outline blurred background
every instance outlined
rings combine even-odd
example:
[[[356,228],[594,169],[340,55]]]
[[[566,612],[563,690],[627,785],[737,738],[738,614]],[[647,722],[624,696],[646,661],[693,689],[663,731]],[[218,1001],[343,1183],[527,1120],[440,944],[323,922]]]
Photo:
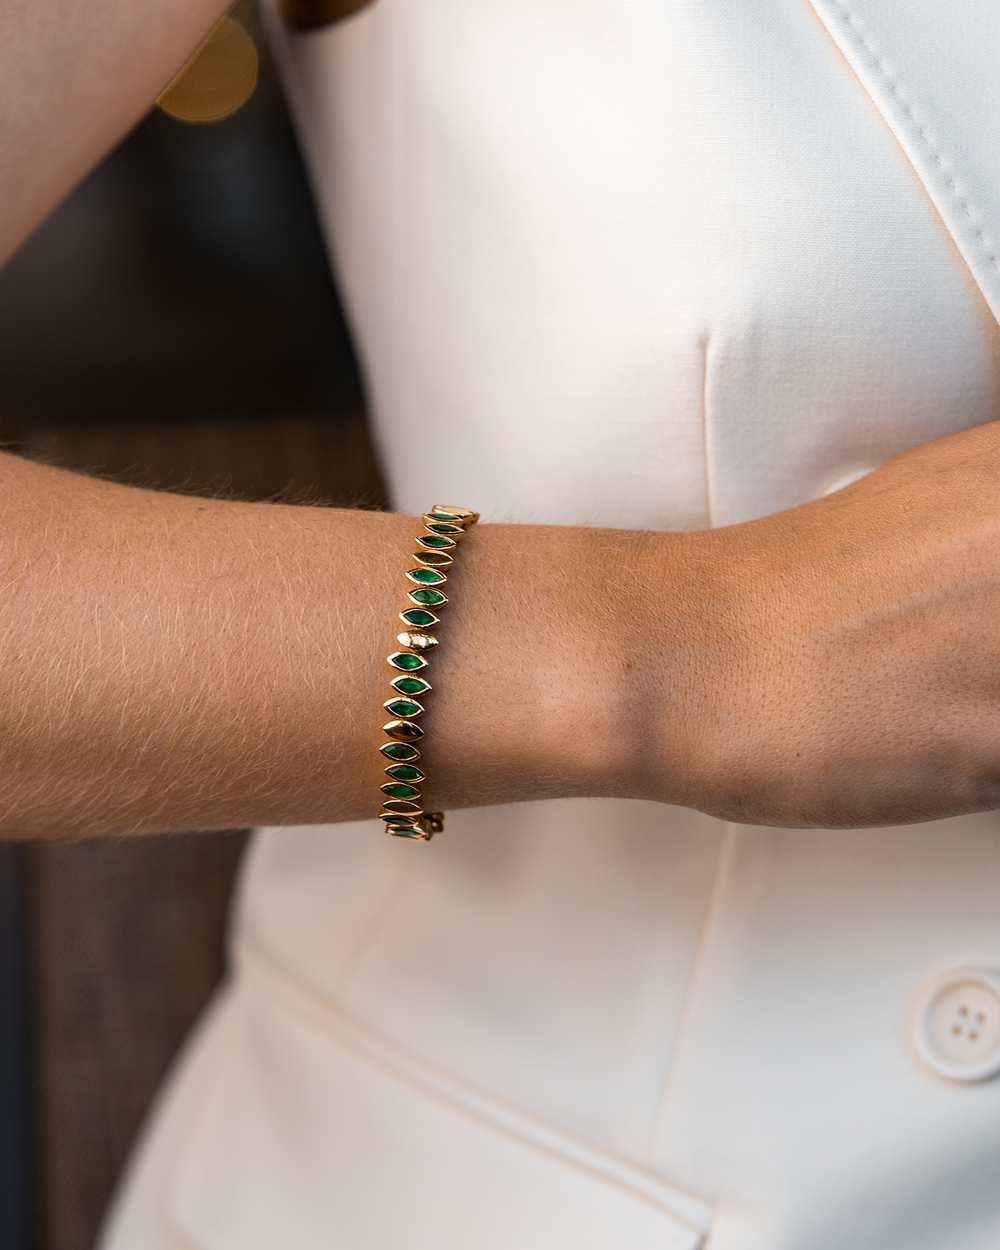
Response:
[[[141,486],[270,500],[383,508],[384,496],[366,426],[361,382],[325,255],[299,152],[254,7],[242,0],[143,122],[0,273],[0,440],[20,454]],[[5,1250],[91,1250],[110,1192],[151,1097],[190,1025],[223,975],[223,935],[229,897],[246,831],[66,842],[0,845],[0,1249]]]

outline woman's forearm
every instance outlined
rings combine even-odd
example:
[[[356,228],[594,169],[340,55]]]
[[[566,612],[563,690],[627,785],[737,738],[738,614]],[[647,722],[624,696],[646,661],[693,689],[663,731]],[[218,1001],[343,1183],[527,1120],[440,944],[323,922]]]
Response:
[[[0,832],[8,836],[76,835],[346,820],[376,815],[383,765],[377,750],[390,672],[385,660],[402,628],[408,560],[420,521],[395,515],[200,499],[125,488],[6,456],[0,457],[0,568]],[[627,789],[630,743],[644,728],[633,690],[628,623],[640,617],[632,564],[649,536],[586,529],[479,525],[464,543],[452,573],[424,721],[427,803],[442,808]]]

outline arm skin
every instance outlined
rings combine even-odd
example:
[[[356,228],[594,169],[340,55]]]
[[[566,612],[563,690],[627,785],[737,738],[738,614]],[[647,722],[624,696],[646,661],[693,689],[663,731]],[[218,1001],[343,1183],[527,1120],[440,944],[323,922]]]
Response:
[[[0,264],[4,263],[57,204],[147,112],[154,99],[169,83],[228,6],[225,0],[40,0],[4,0],[0,7],[0,188]]]
[[[834,496],[752,523],[693,534],[480,524],[469,534],[455,563],[426,720],[427,805],[447,808],[561,796],[616,795],[677,803],[748,823],[843,826],[903,823],[992,808],[1000,803],[1000,587],[1000,425],[989,425],[917,448]],[[126,488],[4,456],[0,460],[3,593],[0,604],[0,833],[22,837],[334,821],[374,816],[381,773],[378,729],[415,519],[393,515],[188,498]]]
[[[792,825],[856,826],[904,823],[1000,806],[1000,426],[990,425],[918,448],[835,496],[746,525],[696,534],[481,525],[462,544],[427,716],[427,805],[444,808],[560,796],[617,795],[688,805],[734,821]],[[380,775],[378,726],[414,520],[397,516],[192,499],[123,488],[0,455],[0,835],[26,837],[332,821],[374,816]],[[10,0],[0,9],[0,258],[7,257],[79,178],[132,126],[221,14],[219,0]]]
[[[403,575],[420,522],[397,515],[200,499],[121,487],[4,455],[0,457],[0,727],[0,834],[22,837],[237,827],[265,823],[319,822],[375,816],[385,763],[378,754],[393,649],[408,586]],[[597,712],[578,711],[591,692],[618,690],[617,630],[593,619],[590,560],[625,565],[646,537],[622,532],[484,525],[465,540],[448,585],[452,600],[444,614],[426,717],[427,802],[447,806],[602,791],[604,773],[617,767],[606,751],[612,721],[624,711],[602,695]],[[581,716],[596,731],[576,741]]]

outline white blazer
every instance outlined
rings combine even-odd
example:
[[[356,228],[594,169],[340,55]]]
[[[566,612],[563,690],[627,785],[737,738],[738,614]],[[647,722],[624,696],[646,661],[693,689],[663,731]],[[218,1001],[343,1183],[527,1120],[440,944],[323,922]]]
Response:
[[[644,802],[574,801],[455,813],[431,847],[385,839],[374,823],[264,831],[244,873],[233,939],[235,976],[193,1041],[146,1136],[106,1236],[105,1250],[707,1250],[996,1250],[1000,1237],[1000,961],[1000,818],[989,815],[879,831],[762,830]],[[305,36],[276,35],[370,387],[379,444],[397,507],[418,513],[437,499],[467,501],[494,520],[680,529],[741,522],[832,491],[908,447],[1000,416],[1000,5],[985,0],[378,0],[344,24]]]

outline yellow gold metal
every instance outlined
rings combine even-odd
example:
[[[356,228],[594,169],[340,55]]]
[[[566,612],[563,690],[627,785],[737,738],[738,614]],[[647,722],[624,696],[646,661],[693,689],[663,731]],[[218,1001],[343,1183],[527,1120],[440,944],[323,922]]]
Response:
[[[424,551],[413,552],[413,559],[423,566],[440,570],[447,568],[453,564],[453,557],[444,551]]]
[[[421,805],[408,800],[390,799],[384,799],[380,816],[383,820],[386,815],[419,816],[423,814]]]
[[[443,514],[449,517],[454,517],[459,519],[461,524],[469,526],[479,521],[480,513],[471,510],[436,504],[431,508],[431,515],[438,516]]]
[[[426,529],[432,534],[451,538],[454,542],[459,543],[465,537],[465,530],[461,525],[451,522],[440,521],[431,516],[425,514],[423,518]]]
[[[422,629],[435,626],[440,623],[440,618],[425,608],[421,609],[409,609],[398,614],[401,621],[412,629],[416,627]],[[418,622],[413,622],[411,614],[420,612],[431,619],[423,619]]]
[[[454,552],[457,544],[454,539],[447,536],[439,535],[420,535],[414,540],[417,544],[426,549],[441,552]]]
[[[395,763],[410,763],[420,758],[420,752],[415,745],[409,743],[389,742],[381,745],[379,749],[384,756]],[[401,756],[394,750],[402,745],[410,748],[407,754]]]
[[[424,730],[419,724],[406,720],[393,720],[382,727],[387,736],[397,741],[412,742],[424,736]]]
[[[382,706],[397,718],[383,725],[383,731],[390,740],[378,748],[390,764],[383,770],[390,779],[381,786],[384,797],[379,815],[391,836],[427,841],[444,829],[444,812],[424,813],[419,788],[426,775],[411,763],[421,755],[413,744],[424,736],[424,729],[414,720],[426,710],[407,689],[423,696],[431,690],[430,683],[415,675],[428,665],[423,655],[438,646],[438,638],[421,630],[440,623],[434,611],[447,604],[448,598],[437,588],[447,580],[446,570],[454,563],[454,551],[468,528],[479,520],[479,514],[470,510],[436,505],[421,518],[427,532],[416,539],[413,559],[417,566],[406,571],[407,579],[416,586],[406,594],[412,607],[398,615],[403,622],[415,627],[396,636],[402,649],[389,655],[386,660],[397,673],[389,683],[397,695]]]
[[[407,598],[415,607],[424,608],[435,611],[446,605],[449,601],[447,596],[435,587],[420,587],[407,593]],[[428,599],[427,594],[430,590],[435,593],[433,598]]]
[[[389,801],[402,801],[400,800],[419,802],[420,796],[418,787],[409,783],[388,781],[379,788]],[[405,794],[394,793],[397,788],[410,792]]]
[[[400,719],[410,720],[423,714],[425,710],[421,704],[411,697],[397,694],[394,698],[386,701],[383,706],[386,711]],[[398,710],[401,704],[411,705],[414,710]]]
[[[394,836],[408,837],[429,842],[435,834],[443,831],[444,823],[444,813],[394,814],[390,812],[383,812],[380,818],[386,823],[386,832]]]
[[[420,697],[430,692],[433,688],[425,678],[405,674],[395,678],[388,684],[397,691],[398,695],[407,698]],[[417,690],[404,688],[408,686],[420,686]]]
[[[396,636],[402,646],[408,647],[417,652],[431,650],[438,645],[438,639],[433,636],[414,632],[405,632]]]
[[[419,825],[416,826],[398,827],[387,826],[387,832],[394,836],[427,842],[431,840],[435,831],[427,831]]]
[[[447,580],[447,574],[436,568],[429,566],[409,570],[405,574],[408,580],[419,586],[436,589]],[[423,580],[432,578],[437,580]]]
[[[428,664],[422,657],[406,652],[397,651],[387,657],[388,664],[403,672],[417,672]],[[398,636],[396,640],[405,646],[410,646],[410,642],[404,641],[412,635],[404,634]],[[415,660],[420,663],[411,663]]]
[[[398,781],[402,781],[407,784],[416,785],[425,779],[425,775],[419,767],[411,764],[394,764],[384,770],[387,775]],[[408,769],[417,776],[409,778],[396,776],[397,771],[405,770]]]

